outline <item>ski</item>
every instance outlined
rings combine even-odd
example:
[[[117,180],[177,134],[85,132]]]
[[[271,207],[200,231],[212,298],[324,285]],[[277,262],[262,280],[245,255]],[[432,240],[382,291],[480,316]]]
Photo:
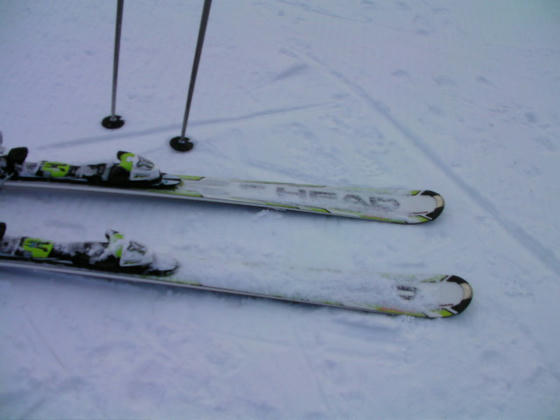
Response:
[[[115,252],[103,252],[106,258],[100,258],[100,252],[89,253],[91,243],[57,244],[56,242],[24,237],[9,237],[5,235],[6,225],[0,223],[0,268],[34,270],[134,283],[148,283],[265,299],[373,313],[392,315],[404,315],[423,318],[447,318],[461,313],[468,307],[473,295],[471,286],[462,278],[452,275],[437,275],[424,277],[412,275],[374,274],[351,285],[329,277],[328,273],[323,273],[321,288],[305,286],[305,281],[299,282],[290,293],[280,284],[271,284],[262,278],[258,282],[241,280],[233,287],[217,279],[200,281],[192,279],[192,275],[175,272],[179,265],[173,260],[164,263],[153,257],[131,266],[118,262]],[[95,245],[106,250],[111,242],[112,235],[108,235],[108,242]],[[136,259],[128,257],[128,261]]]
[[[318,214],[403,224],[417,224],[432,221],[440,215],[444,207],[444,201],[441,195],[429,190],[386,189],[350,186],[335,187],[320,185],[215,178],[202,176],[182,175],[173,175],[161,172],[155,164],[147,159],[129,152],[117,152],[117,161],[80,165],[51,161],[27,162],[27,148],[12,148],[7,154],[0,156],[0,182],[8,189],[17,188],[80,191],[161,198],[179,199],[270,208],[277,210],[290,210]]]

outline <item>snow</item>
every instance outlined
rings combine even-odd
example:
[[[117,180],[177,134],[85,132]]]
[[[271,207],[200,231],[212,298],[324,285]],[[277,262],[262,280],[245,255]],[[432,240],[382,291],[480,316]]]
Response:
[[[30,146],[29,160],[106,161],[120,149],[141,153],[172,173],[317,184],[428,188],[444,195],[447,206],[440,219],[422,226],[403,226],[241,207],[53,192],[3,192],[0,196],[0,219],[8,224],[8,232],[69,240],[102,240],[105,229],[114,228],[182,261],[182,272],[196,280],[215,279],[233,285],[248,275],[275,288],[299,282],[321,288],[321,273],[348,273],[340,282],[341,291],[375,272],[459,274],[470,282],[475,292],[471,306],[456,318],[436,321],[362,314],[154,286],[123,284],[61,275],[2,270],[0,277],[0,418],[172,418],[311,419],[558,418],[560,414],[560,326],[556,313],[560,294],[560,226],[557,222],[560,121],[557,96],[560,91],[560,3],[551,0],[427,1],[244,0],[213,3],[188,129],[197,145],[185,155],[170,150],[168,139],[179,134],[202,2],[136,0],[125,3],[117,109],[127,124],[114,133],[99,126],[110,109],[115,2],[21,1],[0,3],[0,124],[6,147]]]

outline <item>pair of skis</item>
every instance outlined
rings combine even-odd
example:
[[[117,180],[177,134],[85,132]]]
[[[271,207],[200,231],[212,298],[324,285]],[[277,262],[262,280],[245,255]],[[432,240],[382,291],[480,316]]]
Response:
[[[224,203],[312,213],[404,224],[424,223],[438,218],[444,207],[444,200],[439,194],[426,190],[378,189],[359,187],[339,187],[211,178],[200,176],[172,175],[161,172],[153,162],[129,152],[118,152],[116,161],[81,165],[49,161],[27,162],[27,148],[15,148],[0,157],[0,182],[6,188],[70,190]],[[179,264],[171,259],[162,258],[135,241],[126,241],[117,232],[107,233],[107,242],[86,242],[65,244],[22,236],[18,237],[6,237],[6,224],[0,224],[2,239],[0,249],[0,266],[15,268],[30,268],[134,282],[143,282],[172,285],[225,293],[371,312],[433,318],[453,316],[463,311],[472,300],[472,289],[466,281],[457,276],[441,275],[424,278],[420,276],[398,276],[379,274],[373,276],[371,284],[387,284],[381,297],[376,289],[358,299],[334,299],[330,296],[273,293],[250,286],[242,289],[232,289],[216,284],[202,284],[190,281],[175,272]]]

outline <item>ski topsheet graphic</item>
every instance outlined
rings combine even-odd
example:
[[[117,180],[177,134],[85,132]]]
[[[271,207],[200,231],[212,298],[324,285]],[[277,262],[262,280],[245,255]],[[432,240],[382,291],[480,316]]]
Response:
[[[287,210],[405,224],[416,224],[431,221],[440,215],[444,207],[444,199],[438,194],[429,190],[387,189],[363,187],[332,187],[328,186],[212,178],[203,176],[172,175],[161,172],[153,162],[129,152],[118,152],[116,161],[111,162],[79,165],[53,161],[27,162],[27,148],[12,148],[7,154],[0,156],[0,182],[10,188],[34,188],[64,190],[84,190],[96,192],[179,199],[263,207],[281,210]]]
[[[361,280],[353,278],[351,283],[331,276],[326,270],[322,275],[320,284],[306,284],[305,279],[288,288],[280,282],[270,282],[259,277],[248,279],[244,276],[234,281],[217,279],[193,280],[191,275],[182,273],[174,259],[157,255],[135,241],[128,241],[118,232],[108,230],[106,242],[87,242],[61,243],[35,238],[6,236],[6,225],[0,222],[0,267],[19,269],[39,270],[112,280],[176,286],[208,291],[313,305],[333,307],[357,311],[428,318],[447,318],[466,310],[472,298],[472,290],[469,284],[459,276],[447,275],[422,276],[417,275],[371,274]]]

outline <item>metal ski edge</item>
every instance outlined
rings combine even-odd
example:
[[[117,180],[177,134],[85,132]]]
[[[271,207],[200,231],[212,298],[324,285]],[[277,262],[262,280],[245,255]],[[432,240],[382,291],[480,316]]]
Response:
[[[348,305],[334,301],[315,301],[296,296],[292,297],[239,290],[205,285],[198,282],[191,282],[171,276],[167,277],[162,276],[129,274],[106,271],[100,271],[69,266],[18,260],[0,260],[0,267],[11,269],[31,271],[43,271],[60,274],[67,274],[99,279],[120,281],[130,283],[141,283],[177,287],[195,290],[247,297],[320,307],[329,307],[357,312],[390,315],[402,315],[426,319],[447,318],[463,312],[468,306],[472,299],[472,289],[466,281],[457,276],[440,276],[427,282],[446,281],[455,282],[463,288],[463,299],[455,305],[437,308],[424,312],[412,312],[398,308],[393,308],[376,305],[365,307]]]

